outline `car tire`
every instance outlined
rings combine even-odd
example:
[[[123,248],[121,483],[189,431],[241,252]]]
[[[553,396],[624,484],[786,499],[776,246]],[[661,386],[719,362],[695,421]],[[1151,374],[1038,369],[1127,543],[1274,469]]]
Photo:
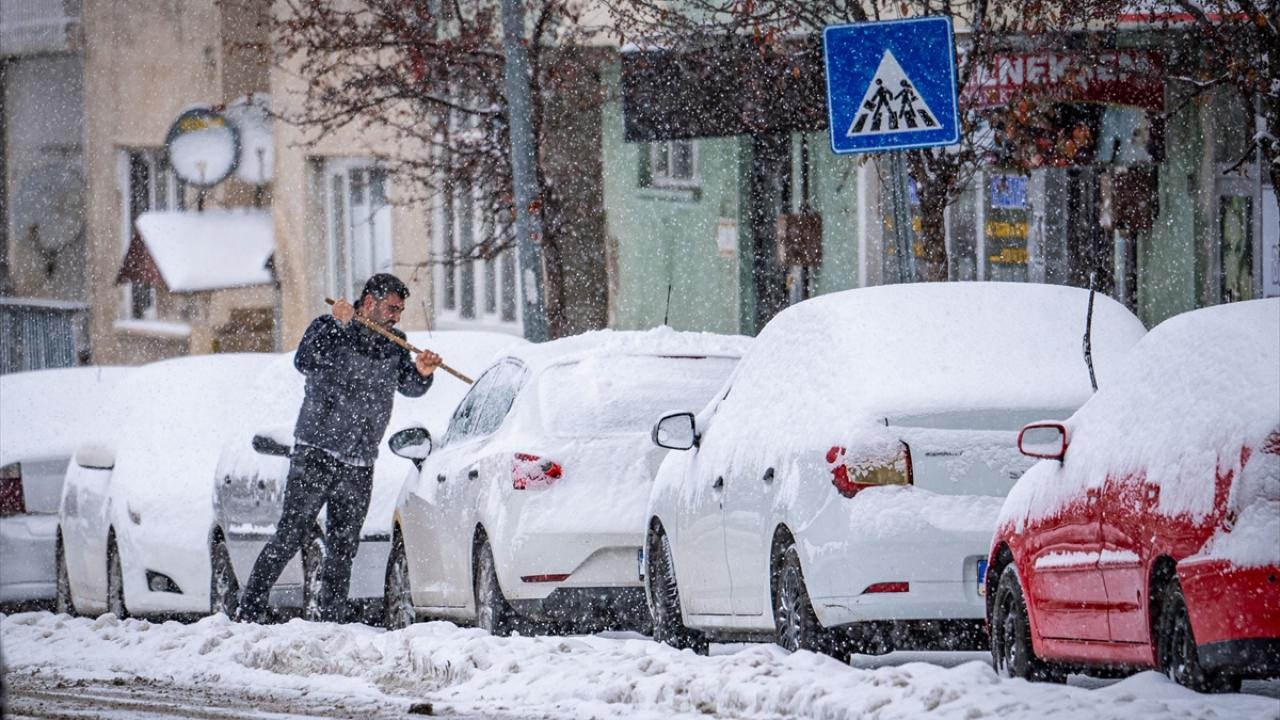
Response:
[[[1176,579],[1167,583],[1162,589],[1160,609],[1156,631],[1156,646],[1159,669],[1178,684],[1198,692],[1209,693],[1238,692],[1242,683],[1239,677],[1208,670],[1201,666],[1184,595]]]
[[[659,529],[650,534],[646,551],[646,595],[648,602],[654,640],[678,649],[690,649],[699,654],[708,654],[709,642],[705,635],[684,625],[681,610],[680,598],[669,539],[666,533]]]
[[[496,566],[491,548],[486,540],[482,545],[475,559],[474,586],[476,609],[476,625],[495,636],[509,636],[514,628],[515,622],[515,613],[507,601],[501,589],[496,570]]]
[[[391,550],[389,555],[384,587],[384,603],[383,624],[387,630],[398,630],[406,628],[417,621],[416,611],[412,600],[407,561],[402,537],[397,529],[394,535]]]
[[[59,536],[56,545],[56,576],[55,613],[68,615],[73,617],[77,614],[71,594],[68,568],[66,563],[65,550],[61,536]]]
[[[211,547],[211,580],[210,591],[211,605],[210,610],[211,614],[221,613],[230,618],[234,618],[238,607],[239,593],[238,581],[231,560],[229,550],[224,540],[220,538],[215,540]]]
[[[322,534],[314,532],[302,550],[303,580],[303,598],[302,617],[308,621],[319,622],[324,620],[322,609],[319,604],[322,586],[322,576],[321,572],[326,552],[326,548]]]
[[[775,624],[775,643],[787,650],[794,651],[802,649],[837,657],[839,652],[834,633],[822,627],[813,610],[805,582],[796,546],[792,543],[787,545],[775,559],[773,570],[773,608]]]
[[[1027,607],[1015,566],[1010,563],[1001,573],[997,587],[990,627],[991,636],[990,641],[993,666],[998,675],[1036,681],[1065,683],[1065,672],[1049,663],[1036,657],[1033,646]]]
[[[119,552],[114,537],[109,541],[107,555],[107,611],[122,620],[129,617],[124,594],[122,565]]]

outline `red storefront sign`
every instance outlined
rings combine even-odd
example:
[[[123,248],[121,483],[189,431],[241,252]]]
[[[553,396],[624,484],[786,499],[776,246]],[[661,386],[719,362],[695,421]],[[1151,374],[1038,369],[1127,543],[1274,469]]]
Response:
[[[978,69],[961,94],[972,107],[998,107],[1023,97],[1048,98],[1065,103],[1089,102],[1131,106],[1159,112],[1164,109],[1164,58],[1159,52],[1125,49],[1085,55],[1049,51],[998,55],[987,65]]]

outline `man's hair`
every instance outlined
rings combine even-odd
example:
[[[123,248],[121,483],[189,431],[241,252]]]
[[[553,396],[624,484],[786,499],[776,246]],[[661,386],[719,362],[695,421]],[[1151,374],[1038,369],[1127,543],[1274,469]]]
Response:
[[[393,293],[400,295],[401,299],[408,300],[410,293],[407,286],[397,277],[388,273],[379,273],[370,277],[365,284],[356,305],[359,306],[367,296],[372,295],[379,300],[385,298],[388,294]]]

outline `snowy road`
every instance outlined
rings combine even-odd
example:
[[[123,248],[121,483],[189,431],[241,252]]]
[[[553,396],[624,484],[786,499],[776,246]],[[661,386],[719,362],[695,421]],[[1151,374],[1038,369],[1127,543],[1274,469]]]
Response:
[[[824,718],[1076,718],[1090,720],[1145,718],[1280,718],[1280,681],[1249,683],[1245,694],[1208,696],[1188,691],[1151,672],[1114,682],[1075,678],[1069,687],[997,678],[982,654],[859,656],[849,665],[805,652],[789,655],[772,645],[727,646],[709,658],[673,650],[634,635],[570,637],[494,638],[481,631],[440,622],[420,624],[403,631],[386,632],[365,626],[294,622],[270,626],[232,624],[220,615],[191,624],[73,618],[41,612],[0,617],[0,642],[11,715],[36,717],[191,718],[410,717],[410,706],[429,702],[436,715],[463,718]]]

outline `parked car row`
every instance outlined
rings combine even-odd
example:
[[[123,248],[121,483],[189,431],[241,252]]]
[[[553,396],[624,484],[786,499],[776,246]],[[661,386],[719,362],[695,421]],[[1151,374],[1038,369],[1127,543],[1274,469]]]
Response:
[[[353,569],[352,594],[366,619],[395,628],[433,617],[477,625],[495,634],[636,627],[671,645],[703,652],[711,641],[764,640],[839,656],[896,649],[991,649],[996,668],[1007,675],[1053,681],[1071,672],[1156,668],[1198,690],[1232,690],[1244,678],[1280,672],[1280,299],[1240,303],[1183,314],[1146,333],[1137,318],[1113,300],[1074,288],[1030,284],[938,283],[857,289],[806,300],[778,314],[755,339],[676,331],[596,332],[535,345],[498,335],[459,333],[410,336],[465,369],[487,366],[471,387],[444,377],[421,399],[398,398],[375,470],[374,495]],[[111,401],[87,400],[106,428],[85,434],[66,475],[55,535],[58,608],[83,612],[194,614],[234,611],[238,589],[278,520],[302,383],[287,354],[176,359],[123,372]],[[271,594],[274,606],[307,613],[324,544],[323,520]],[[81,433],[70,423],[46,433]]]

